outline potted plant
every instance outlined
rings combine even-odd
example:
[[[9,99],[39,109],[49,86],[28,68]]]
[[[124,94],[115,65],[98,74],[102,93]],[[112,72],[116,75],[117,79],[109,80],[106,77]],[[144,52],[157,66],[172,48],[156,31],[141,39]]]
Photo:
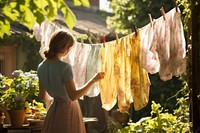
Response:
[[[9,78],[5,76],[1,76],[1,88],[4,89],[3,93],[1,94],[0,103],[1,107],[2,107],[8,111],[10,118],[11,126],[22,126],[25,116],[25,103],[26,101],[30,101],[33,98],[37,97],[39,92],[38,82],[38,78],[36,73],[35,71],[25,72],[21,71],[23,70],[15,70],[12,74],[13,78]],[[12,114],[14,115],[14,119],[18,119],[19,121],[16,123],[14,123],[13,119]]]

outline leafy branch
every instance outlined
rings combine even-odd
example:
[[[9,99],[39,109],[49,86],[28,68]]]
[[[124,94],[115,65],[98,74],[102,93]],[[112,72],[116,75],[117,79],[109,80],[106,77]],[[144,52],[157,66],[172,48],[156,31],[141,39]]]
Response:
[[[76,18],[72,11],[71,10],[67,5],[64,0],[3,0],[1,1],[0,2],[0,37],[3,38],[4,34],[10,35],[11,34],[10,29],[10,25],[17,22],[22,24],[28,28],[30,30],[31,30],[36,22],[40,24],[46,19],[49,21],[55,20],[57,16],[59,11],[60,11],[64,19],[64,21],[71,30],[74,26],[76,22]],[[78,6],[82,5],[87,7],[91,6],[90,5],[88,0],[73,0],[74,4]]]

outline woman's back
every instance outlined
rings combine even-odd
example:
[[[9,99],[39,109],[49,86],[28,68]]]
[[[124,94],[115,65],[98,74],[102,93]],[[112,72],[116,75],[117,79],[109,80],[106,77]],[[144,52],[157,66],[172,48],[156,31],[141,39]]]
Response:
[[[67,63],[63,62],[59,60],[46,60],[41,63],[40,64],[38,68],[38,74],[40,81],[43,85],[45,89],[49,94],[50,96],[54,97],[54,98],[58,96],[61,97],[68,97],[66,90],[65,85],[66,80],[71,80],[73,79],[73,75],[71,67],[71,65]]]

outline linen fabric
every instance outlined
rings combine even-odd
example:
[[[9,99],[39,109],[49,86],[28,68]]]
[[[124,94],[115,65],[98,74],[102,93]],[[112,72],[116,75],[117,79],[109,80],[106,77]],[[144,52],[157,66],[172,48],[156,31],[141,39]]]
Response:
[[[89,54],[91,50],[91,45],[87,44],[81,43],[76,42],[70,50],[69,54],[64,57],[63,60],[65,62],[67,62],[72,65],[74,76],[74,81],[77,89],[83,86],[84,84],[85,86],[86,77],[86,73],[88,58]],[[83,95],[82,97],[79,99],[83,99]]]
[[[88,60],[86,66],[86,76],[85,83],[89,81],[96,73],[100,72],[101,60],[100,56],[101,46],[103,45],[97,44],[89,44],[87,45],[91,45],[91,49],[88,56]],[[100,91],[99,86],[99,82],[97,82],[92,85],[92,86],[85,95],[89,97],[95,97],[99,95]]]
[[[114,69],[116,85],[117,90],[118,106],[120,111],[123,112],[127,111],[130,107],[130,104],[133,102],[130,89],[131,83],[131,46],[129,36],[127,36],[120,39],[117,39],[115,47],[114,60]]]
[[[138,30],[137,35],[135,33],[130,35],[131,47],[131,69],[131,93],[133,100],[134,109],[137,110],[139,110],[143,108],[148,104],[149,98],[150,81],[148,76],[148,72],[142,67],[142,47],[140,43],[140,30]]]
[[[151,74],[155,74],[155,73],[159,72],[160,68],[160,63],[159,59],[158,54],[155,47],[152,47],[155,42],[153,40],[154,37],[157,38],[156,34],[154,34],[154,27],[150,24],[149,24],[144,27],[138,30],[140,30],[140,40],[142,41],[140,41],[142,48],[142,65],[145,70]]]
[[[184,73],[186,69],[186,44],[185,40],[183,27],[181,19],[181,14],[179,9],[178,8],[177,12],[175,8],[165,14],[165,18],[161,17],[155,20],[153,24],[153,39],[150,51],[155,51],[158,55],[160,65],[159,72],[158,70],[159,74],[161,80],[166,81],[172,79],[173,76],[177,76],[177,77]],[[151,73],[151,71],[144,66],[144,67],[147,71]],[[143,37],[146,35],[142,35]]]
[[[103,108],[108,111],[114,107],[114,106],[117,102],[116,97],[117,99],[117,93],[115,77],[114,68],[114,55],[115,45],[116,41],[111,41],[113,42],[108,42],[102,47],[101,54],[101,71],[106,73],[103,79],[99,81],[100,91],[101,95],[102,107]]]

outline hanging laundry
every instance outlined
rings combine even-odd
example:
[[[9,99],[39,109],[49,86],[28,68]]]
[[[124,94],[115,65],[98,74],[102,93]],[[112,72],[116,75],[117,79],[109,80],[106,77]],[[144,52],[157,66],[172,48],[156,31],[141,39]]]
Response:
[[[164,20],[163,16],[157,19],[153,22],[153,30],[150,25],[150,24],[142,28],[141,29],[141,45],[143,46],[142,51],[143,66],[149,73],[154,74],[158,72],[161,80],[166,81],[172,79],[173,76],[179,76],[185,72],[186,68],[186,44],[185,40],[183,27],[181,19],[181,15],[180,10],[176,11],[175,7],[167,13],[165,14],[165,18]],[[153,40],[152,37],[152,33],[153,35]]]
[[[165,23],[167,22],[169,26],[165,31],[170,33],[170,36],[164,36],[167,37],[167,40],[170,40],[170,59],[166,61],[163,61],[162,55],[158,56],[160,57],[161,66],[159,72],[160,78],[165,81],[169,80],[174,76],[179,76],[185,72],[186,68],[186,58],[185,60],[186,52],[186,45],[182,23],[181,19],[181,15],[179,9],[177,12],[175,8],[174,8],[165,15],[166,19]]]
[[[37,23],[35,24],[33,28],[33,32],[35,36],[36,39],[41,42],[41,44],[39,52],[42,58],[45,59],[44,52],[46,50],[49,48],[49,40],[53,32],[57,29],[59,29],[59,28],[49,22],[45,20],[45,21],[40,24],[40,25]]]
[[[130,36],[131,46],[132,46],[131,53],[131,88],[131,92],[133,100],[134,108],[135,110],[139,110],[143,108],[148,104],[149,98],[150,81],[148,76],[148,72],[142,67],[142,47],[140,43],[140,30],[137,31],[137,36],[134,34],[128,35]]]
[[[88,59],[86,67],[86,79],[85,83],[91,79],[97,72],[100,72],[101,68],[100,69],[101,64],[101,60],[100,56],[101,48],[102,45],[98,44],[89,44],[87,45],[91,45],[91,49],[89,55],[88,54]],[[99,82],[96,82],[88,91],[85,95],[89,97],[94,97],[98,96],[100,92],[99,87]]]
[[[101,71],[106,73],[103,79],[99,81],[100,91],[101,98],[102,104],[102,108],[103,108],[108,111],[113,108],[117,101],[116,99],[117,97],[116,83],[115,79],[114,70],[114,53],[116,41],[111,41],[113,42],[106,42],[104,46],[102,47],[101,54]]]
[[[128,110],[130,108],[130,104],[133,102],[130,89],[131,84],[131,46],[129,36],[125,37],[124,37],[118,40],[116,40],[115,50],[114,57],[114,69],[115,77],[117,92],[118,101],[118,105],[120,112],[124,112]]]
[[[88,60],[88,57],[91,49],[91,45],[76,42],[75,44],[74,42],[74,46],[71,49],[69,54],[63,58],[63,61],[67,62],[72,65],[74,77],[74,80],[76,88],[80,88],[81,87],[85,84],[86,76],[86,68]],[[83,97],[79,98],[82,99],[83,99]]]
[[[171,37],[173,41],[171,41],[171,71],[173,72],[174,76],[179,76],[186,71],[186,43],[184,35],[183,25],[181,19],[181,14],[179,8],[176,12],[174,8],[174,14],[172,19],[173,19],[171,27]]]
[[[159,35],[159,36],[157,44],[156,49],[158,53],[160,62],[160,67],[159,74],[161,79],[165,81],[173,78],[173,74],[170,69],[170,44],[171,40],[170,35],[170,26],[172,22],[172,12],[168,12],[170,13],[165,14],[165,19],[162,17],[157,20],[157,23],[159,23],[159,28],[158,27],[154,27],[159,29],[161,30],[156,33]]]
[[[140,30],[140,37],[141,43],[140,41],[142,48],[142,64],[143,68],[151,74],[155,74],[155,73],[159,72],[160,66],[160,62],[158,57],[158,53],[156,51],[155,47],[152,47],[155,42],[154,43],[153,38],[157,36],[154,36],[154,30],[152,25],[150,24],[148,24],[148,25],[138,30]]]

